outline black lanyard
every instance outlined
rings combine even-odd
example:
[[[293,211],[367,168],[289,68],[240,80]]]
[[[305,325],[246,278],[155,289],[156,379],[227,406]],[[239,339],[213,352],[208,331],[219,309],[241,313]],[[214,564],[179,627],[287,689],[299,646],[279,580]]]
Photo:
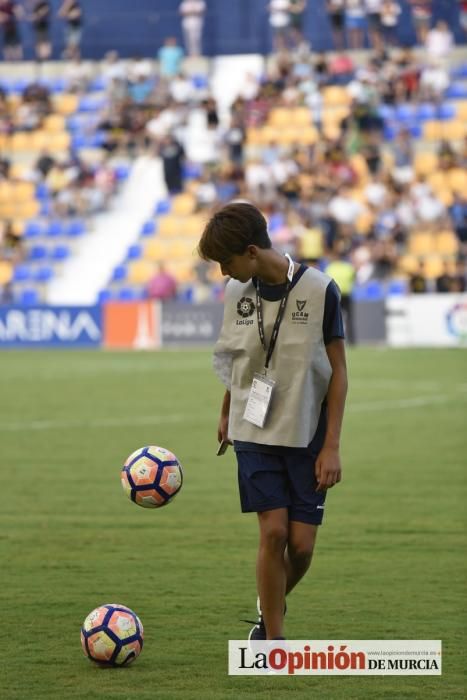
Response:
[[[260,292],[260,279],[257,280],[256,295],[256,306],[258,326],[258,330],[262,346],[266,353],[265,369],[268,369],[269,365],[276,343],[280,327],[284,314],[288,298],[292,283],[293,275],[293,267],[292,269],[292,274],[289,278],[289,272],[288,274],[286,286],[280,302],[280,304],[269,343],[269,347],[266,346],[263,318],[262,302]],[[289,260],[291,265],[294,265],[288,255]]]

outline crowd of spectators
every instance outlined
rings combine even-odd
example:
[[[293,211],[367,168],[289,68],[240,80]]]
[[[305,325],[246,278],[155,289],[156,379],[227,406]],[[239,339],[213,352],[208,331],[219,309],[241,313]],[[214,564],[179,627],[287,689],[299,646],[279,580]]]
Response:
[[[246,74],[239,93],[229,107],[216,103],[208,75],[185,74],[184,51],[175,38],[168,37],[158,54],[158,62],[138,57],[122,61],[115,51],[109,52],[99,67],[99,78],[105,93],[101,107],[87,117],[85,127],[94,138],[104,157],[90,167],[81,157],[76,145],[61,159],[44,150],[27,174],[28,179],[47,188],[51,216],[61,217],[92,214],[104,209],[115,190],[115,175],[107,160],[117,154],[131,159],[145,152],[161,156],[168,191],[173,195],[187,189],[195,199],[198,211],[209,210],[238,197],[253,201],[267,214],[274,243],[298,258],[322,266],[335,256],[346,258],[353,265],[357,283],[362,284],[374,279],[385,281],[402,274],[408,277],[413,291],[465,289],[465,261],[467,253],[467,190],[458,187],[447,193],[433,186],[427,172],[416,168],[420,150],[410,124],[393,128],[385,117],[385,110],[427,105],[434,110],[442,108],[451,78],[449,60],[453,45],[450,28],[439,22],[432,29],[417,11],[428,10],[429,3],[414,3],[414,13],[425,44],[425,52],[379,46],[356,61],[351,54],[313,54],[300,32],[305,3],[297,3],[293,34],[280,34],[297,39],[291,49],[282,44],[277,52],[266,61],[263,75]],[[28,85],[13,112],[5,95],[0,92],[0,132],[34,131],[51,112],[50,94],[43,84]],[[450,254],[437,274],[425,270],[423,256],[414,256],[406,266],[400,264],[411,251],[411,237],[419,231],[435,235],[440,231],[455,231],[457,256]],[[287,142],[277,138],[277,129],[260,142],[254,136],[266,132],[274,112],[281,109],[305,111],[317,136],[308,141],[300,138]],[[447,175],[467,171],[467,140],[466,135],[427,144],[436,158],[438,172]],[[63,69],[70,91],[84,96],[97,76],[77,57]],[[327,119],[326,89],[339,84],[347,97],[335,108],[332,124]],[[376,1],[365,5],[371,30],[376,31]],[[14,248],[11,230],[2,233],[2,247]],[[9,163],[4,161],[0,177],[9,178]],[[201,127],[199,139],[192,139],[194,124]],[[199,267],[199,283],[210,277]],[[196,168],[186,177],[192,161],[196,161]],[[363,3],[354,2],[352,9],[363,8]],[[191,157],[196,140],[197,157]]]

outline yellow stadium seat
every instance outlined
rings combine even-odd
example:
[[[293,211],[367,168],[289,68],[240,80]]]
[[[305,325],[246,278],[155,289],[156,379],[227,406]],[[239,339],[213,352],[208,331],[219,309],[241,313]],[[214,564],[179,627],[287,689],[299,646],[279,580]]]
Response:
[[[12,151],[27,151],[31,149],[31,134],[26,132],[16,132],[11,136],[9,146]]]
[[[158,232],[161,237],[168,237],[175,236],[179,235],[182,228],[179,218],[169,214],[159,218],[158,223]]]
[[[31,169],[23,163],[15,162],[11,164],[9,172],[9,177],[14,180],[20,180],[25,178],[27,173]]]
[[[139,284],[143,285],[148,283],[155,271],[154,263],[148,260],[140,260],[130,264],[128,271],[128,281],[132,284]]]
[[[34,199],[35,193],[35,185],[31,182],[27,182],[19,182],[13,183],[12,190],[12,197],[14,201],[19,202],[26,202]]]
[[[258,128],[248,128],[246,134],[246,141],[248,145],[254,146],[259,145],[263,143],[262,136],[262,130]]]
[[[456,103],[456,118],[465,122],[467,122],[467,100],[461,100]]]
[[[426,121],[423,127],[423,135],[426,140],[439,140],[443,138],[443,122],[434,120]]]
[[[317,259],[321,257],[324,251],[323,244],[323,234],[320,228],[312,228],[310,229],[306,229],[299,241],[299,252],[302,259]]]
[[[454,200],[453,194],[451,190],[447,188],[441,188],[436,191],[436,196],[442,203],[445,207],[449,207],[453,204]]]
[[[306,107],[297,107],[290,110],[291,123],[296,126],[303,127],[310,126],[312,123],[312,117],[310,109]]]
[[[13,275],[13,267],[11,263],[7,261],[0,260],[0,285],[8,284],[11,280]]]
[[[411,235],[408,242],[409,244],[409,252],[413,255],[427,255],[435,252],[435,239],[433,234],[429,232],[418,232]]]
[[[324,123],[322,127],[322,131],[325,138],[331,141],[337,141],[341,136],[341,128],[337,124],[333,123]]]
[[[190,239],[186,240],[182,240],[174,241],[170,246],[168,252],[168,257],[174,260],[188,260],[194,258],[194,247]]]
[[[15,219],[12,223],[12,228],[14,235],[15,235],[19,237],[23,236],[25,223],[23,220],[19,219]]]
[[[47,131],[64,131],[66,128],[66,122],[64,116],[60,114],[51,114],[46,117],[43,122],[43,129]]]
[[[438,157],[436,153],[428,151],[422,151],[416,153],[414,160],[414,168],[417,175],[428,175],[432,173],[436,170],[438,163]]]
[[[438,255],[432,255],[424,259],[424,273],[428,279],[434,279],[442,274],[444,270],[444,261],[442,257]]]
[[[324,88],[322,92],[323,100],[323,104],[326,106],[332,106],[349,105],[351,101],[351,97],[349,93],[345,87],[339,86],[329,86]]]
[[[207,216],[197,214],[187,217],[183,222],[183,234],[189,237],[193,237],[199,239],[201,235],[207,221]]]
[[[460,168],[455,168],[447,172],[447,180],[449,184],[451,190],[461,194],[467,192],[467,173],[464,169]]]
[[[268,126],[264,126],[261,130],[261,143],[266,145],[272,142],[277,143],[280,137],[281,129],[274,127]]]
[[[277,142],[281,145],[288,145],[295,144],[301,142],[302,135],[303,129],[293,126],[289,126],[289,127],[281,129],[277,138]]]
[[[6,181],[0,181],[0,203],[11,201],[13,194],[13,183]]]
[[[169,272],[174,275],[178,283],[187,283],[193,281],[194,275],[193,267],[192,263],[186,262],[178,262],[167,262],[166,267]]]
[[[196,201],[192,194],[187,193],[183,193],[175,196],[172,201],[172,211],[174,215],[185,216],[191,215],[194,211],[196,207]]]
[[[59,131],[55,132],[50,132],[48,135],[48,149],[52,152],[57,152],[66,151],[69,149],[71,141],[71,137],[69,133],[65,131]]]
[[[459,120],[448,121],[442,122],[442,130],[441,128],[442,138],[448,140],[462,140],[467,133],[466,129],[466,125],[463,121]]]
[[[300,143],[306,145],[314,145],[318,141],[319,135],[317,130],[314,126],[310,126],[301,130],[300,137]]]
[[[366,210],[359,215],[355,223],[357,233],[363,235],[367,235],[370,233],[372,226],[374,222],[374,217],[371,211]]]
[[[78,107],[78,99],[77,95],[65,93],[54,96],[54,106],[56,111],[61,115],[67,116],[72,114],[76,112]]]
[[[0,150],[7,150],[9,147],[9,139],[8,135],[4,133],[0,133]]]
[[[434,192],[436,192],[444,190],[449,189],[449,182],[446,171],[435,171],[428,176],[427,179],[428,184],[430,185]]]
[[[404,255],[399,258],[398,265],[398,269],[404,273],[409,275],[414,273],[419,270],[419,260],[416,256],[408,254],[409,255]]]
[[[3,217],[7,219],[12,219],[19,215],[17,212],[17,206],[15,202],[10,200],[8,201],[2,201],[0,204],[0,217]]]
[[[166,242],[162,241],[158,238],[148,241],[145,247],[144,256],[148,259],[154,261],[160,261],[164,259],[166,255],[167,247]]]
[[[436,239],[436,248],[438,253],[444,256],[451,255],[457,255],[459,247],[459,242],[454,232],[449,230],[438,232]]]
[[[31,149],[38,151],[46,148],[48,149],[50,145],[51,134],[46,131],[42,130],[38,130],[31,133]]]
[[[291,124],[291,110],[287,108],[283,107],[276,107],[271,110],[268,116],[267,122],[271,126],[280,128],[288,126]]]

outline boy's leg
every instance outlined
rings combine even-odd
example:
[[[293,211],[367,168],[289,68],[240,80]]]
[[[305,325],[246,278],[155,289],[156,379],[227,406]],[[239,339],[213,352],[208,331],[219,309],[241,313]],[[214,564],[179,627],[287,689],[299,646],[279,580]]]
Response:
[[[258,517],[260,532],[260,538],[256,569],[258,594],[261,602],[261,609],[267,633],[267,639],[283,637],[283,624],[287,575],[284,554],[288,538],[288,508],[279,508],[272,510],[259,512]]]
[[[288,526],[288,534],[287,547],[285,553],[286,583],[286,595],[290,592],[305,574],[310,566],[318,530],[318,526],[297,521],[289,521]]]

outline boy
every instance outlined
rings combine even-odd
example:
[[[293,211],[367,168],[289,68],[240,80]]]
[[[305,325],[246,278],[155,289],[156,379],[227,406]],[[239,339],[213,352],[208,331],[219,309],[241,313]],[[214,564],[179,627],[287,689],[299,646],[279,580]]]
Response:
[[[343,328],[337,288],[330,278],[317,270],[295,263],[272,248],[265,219],[253,205],[241,202],[225,206],[210,219],[202,235],[198,250],[202,258],[219,262],[223,273],[231,277],[225,291],[224,321],[214,355],[214,367],[226,387],[218,429],[218,441],[233,441],[237,459],[242,512],[257,512],[260,535],[257,563],[258,621],[250,632],[250,639],[282,639],[285,597],[305,574],[310,564],[318,526],[322,521],[326,490],[341,480],[339,444],[347,385]]]

